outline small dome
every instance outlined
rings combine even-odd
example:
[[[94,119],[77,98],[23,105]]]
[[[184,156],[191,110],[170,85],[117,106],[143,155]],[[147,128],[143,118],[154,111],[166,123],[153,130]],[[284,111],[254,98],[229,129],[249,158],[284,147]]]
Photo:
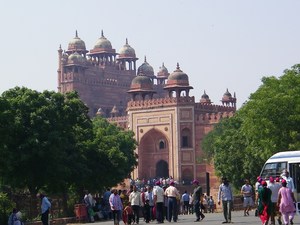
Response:
[[[68,52],[87,52],[86,49],[85,42],[78,37],[78,35],[77,30],[75,36],[69,43],[68,46]]]
[[[86,58],[79,54],[79,53],[76,52],[72,54],[68,57],[68,63],[73,64],[82,64],[86,62]]]
[[[142,85],[147,85],[151,84],[152,86],[152,82],[150,78],[144,75],[141,75],[141,74],[137,76],[132,80],[131,85],[137,84]]]
[[[94,49],[101,49],[105,51],[106,49],[106,51],[110,51],[112,50],[112,46],[110,41],[105,37],[104,38],[103,32],[102,30],[101,35],[101,37],[99,38],[94,46]]]
[[[99,116],[103,116],[104,114],[103,110],[101,109],[103,108],[99,108],[97,111],[96,115]]]
[[[222,100],[231,100],[232,99],[232,95],[231,94],[228,90],[228,89],[227,87],[226,91],[223,96]]]
[[[129,92],[140,91],[153,91],[153,83],[151,79],[147,76],[145,76],[145,75],[141,73],[134,78],[133,79],[131,83],[130,90]]]
[[[119,58],[136,58],[135,50],[128,44],[128,41],[126,37],[126,43],[119,51]]]
[[[204,94],[201,96],[200,103],[205,104],[211,104],[211,101],[209,97],[204,90]]]
[[[137,73],[140,74],[140,73],[144,74],[144,75],[149,77],[152,78],[154,77],[154,71],[152,66],[147,62],[146,57],[145,55],[144,63],[140,66],[139,65]]]
[[[119,112],[119,111],[116,106],[115,104],[111,111],[111,114],[118,114]]]
[[[157,72],[157,77],[163,78],[167,78],[169,75],[168,69],[164,66],[164,63],[163,63],[159,70],[158,74]]]
[[[188,75],[181,70],[180,71],[179,63],[177,63],[177,67],[175,71],[169,75],[168,80],[167,84],[168,83],[172,84],[175,83],[173,84],[184,85],[189,85],[189,80]]]

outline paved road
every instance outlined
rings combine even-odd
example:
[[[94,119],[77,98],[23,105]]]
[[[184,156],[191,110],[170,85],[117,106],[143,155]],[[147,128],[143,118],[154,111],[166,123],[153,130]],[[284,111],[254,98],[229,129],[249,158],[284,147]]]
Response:
[[[200,222],[194,222],[195,218],[195,215],[179,215],[177,223],[171,222],[172,223],[166,222],[163,224],[167,225],[183,224],[192,225],[200,224],[211,225],[216,225],[221,224],[224,220],[223,213],[207,213],[205,218]],[[244,215],[243,217],[243,211],[233,211],[232,214],[232,222],[235,224],[239,224],[244,225],[242,224],[255,225],[260,225],[262,224],[259,218],[254,216],[254,211],[250,212],[250,216],[245,217]],[[113,221],[101,221],[103,222],[98,222],[92,224],[94,225],[113,225]],[[294,220],[294,224],[300,224],[300,216],[296,215]],[[143,218],[140,218],[140,225],[149,225],[143,221]],[[156,222],[152,222],[148,224],[151,225],[156,225]],[[120,225],[124,225],[124,223],[120,221]]]

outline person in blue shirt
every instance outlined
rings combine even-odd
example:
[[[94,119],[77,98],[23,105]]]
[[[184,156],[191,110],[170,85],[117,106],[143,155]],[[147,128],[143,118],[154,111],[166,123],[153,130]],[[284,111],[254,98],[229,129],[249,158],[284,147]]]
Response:
[[[46,196],[44,194],[40,193],[39,195],[38,193],[38,196],[41,200],[41,220],[43,224],[44,225],[50,225],[48,224],[49,216],[49,212],[51,207],[51,203],[50,202]]]
[[[231,213],[233,206],[233,195],[231,187],[227,178],[225,177],[222,178],[222,183],[219,187],[218,196],[218,206],[222,200],[223,213],[225,220],[225,221],[221,223],[231,223]]]
[[[183,195],[182,195],[181,199],[183,203],[183,214],[186,215],[188,214],[189,210],[189,205],[190,197],[186,190],[185,191]]]
[[[17,213],[17,209],[15,207],[9,217],[8,221],[8,225],[14,225],[14,221],[17,220],[16,213]]]

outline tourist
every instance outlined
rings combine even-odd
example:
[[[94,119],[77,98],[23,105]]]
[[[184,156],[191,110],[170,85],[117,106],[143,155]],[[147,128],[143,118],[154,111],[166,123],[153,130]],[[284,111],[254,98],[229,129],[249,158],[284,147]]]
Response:
[[[7,225],[13,225],[16,223],[14,222],[18,220],[17,216],[17,212],[18,212],[16,208],[15,207],[10,215],[9,214]]]
[[[130,225],[132,224],[134,220],[134,216],[132,208],[129,202],[127,202],[127,204],[124,209],[123,212],[123,221],[125,225]]]
[[[193,197],[194,206],[194,210],[196,215],[196,219],[195,222],[197,222],[201,220],[199,219],[203,220],[205,216],[204,215],[202,212],[201,210],[200,212],[201,207],[202,189],[202,187],[200,185],[198,180],[195,180],[191,183],[195,186],[193,192],[192,199]]]
[[[137,224],[139,224],[139,215],[141,206],[143,206],[142,198],[141,193],[137,190],[137,186],[135,185],[133,185],[133,190],[130,194],[129,197],[129,201],[133,210],[134,216],[134,222]]]
[[[186,215],[188,214],[189,210],[189,203],[190,197],[186,190],[185,191],[183,195],[182,194],[181,200],[183,204],[183,214]]]
[[[208,199],[208,209],[209,213],[214,213],[214,206],[215,208],[214,203],[213,196],[209,196],[211,197]]]
[[[95,213],[93,209],[94,205],[95,207],[95,202],[92,195],[86,190],[85,191],[84,202],[86,206],[88,217],[89,222],[94,222],[94,217]]]
[[[253,195],[254,195],[252,187],[249,183],[249,180],[247,179],[245,179],[245,183],[242,187],[241,189],[241,193],[243,196],[243,202],[244,212],[244,216],[249,216],[249,212],[253,206]]]
[[[222,199],[222,203],[223,213],[225,221],[221,223],[231,223],[231,213],[233,206],[233,196],[231,187],[227,178],[223,176],[221,185],[219,186],[218,197],[218,204],[219,206]]]
[[[167,196],[168,204],[168,208],[167,219],[170,223],[172,219],[172,217],[174,222],[177,222],[178,217],[177,212],[177,198],[181,197],[180,196],[178,191],[175,185],[174,181],[172,181],[168,184],[170,185],[165,191],[165,196]]]
[[[296,201],[293,193],[290,188],[287,187],[287,181],[285,180],[281,180],[282,186],[279,190],[278,195],[278,199],[277,204],[282,215],[282,219],[284,223],[284,225],[293,224],[293,220],[295,213],[295,204],[294,204]]]
[[[277,220],[280,225],[281,223],[280,215],[277,211],[278,207],[277,208],[278,194],[280,187],[281,189],[281,184],[277,182],[276,181],[272,176],[269,178],[269,182],[268,187],[272,192],[271,199],[272,204],[271,211],[271,216],[270,214],[271,220],[271,225],[274,225],[275,223],[275,216],[278,215],[278,219]],[[278,180],[279,182],[279,177]]]
[[[41,200],[41,220],[43,225],[48,225],[49,216],[49,212],[51,207],[51,204],[47,197],[44,194],[40,193],[37,195]]]
[[[258,190],[258,213],[263,225],[267,225],[269,220],[269,219],[272,209],[271,194],[272,194],[271,190],[267,187],[267,183],[266,181],[262,181],[261,184],[262,186],[263,187]]]
[[[119,223],[121,219],[121,212],[123,208],[122,202],[117,189],[114,189],[112,192],[112,193],[109,198],[109,202],[111,209],[113,217],[114,225],[119,225]]]
[[[146,190],[147,188],[147,191],[145,193],[145,201],[148,200],[149,208],[149,212],[150,220],[154,220],[153,209],[154,206],[153,195],[152,187],[151,186],[147,186]]]
[[[295,191],[295,187],[294,182],[292,177],[290,177],[289,173],[286,169],[284,170],[283,171],[281,175],[282,179],[284,179],[285,180],[287,184],[286,187],[288,188],[293,192]]]
[[[164,190],[160,187],[161,183],[160,181],[156,181],[155,185],[153,189],[154,203],[156,210],[156,215],[157,223],[163,223],[164,221]]]

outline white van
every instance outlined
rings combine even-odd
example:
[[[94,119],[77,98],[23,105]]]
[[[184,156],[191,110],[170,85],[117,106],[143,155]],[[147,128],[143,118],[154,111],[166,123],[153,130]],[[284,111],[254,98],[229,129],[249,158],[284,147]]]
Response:
[[[261,178],[268,180],[271,175],[273,178],[280,177],[284,168],[288,170],[290,175],[293,179],[295,187],[295,191],[294,194],[297,201],[297,205],[298,211],[299,214],[300,196],[300,151],[287,151],[283,152],[279,152],[275,154],[268,159],[264,165],[260,174]]]

